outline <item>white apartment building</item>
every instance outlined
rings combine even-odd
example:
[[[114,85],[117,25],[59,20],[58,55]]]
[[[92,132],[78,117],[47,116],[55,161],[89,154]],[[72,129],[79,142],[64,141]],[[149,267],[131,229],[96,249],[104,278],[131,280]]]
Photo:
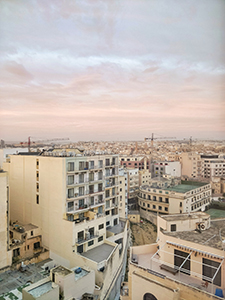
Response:
[[[178,161],[160,161],[158,162],[154,162],[153,167],[153,176],[155,177],[165,175],[169,175],[175,177],[181,177],[181,163]]]
[[[224,177],[225,175],[225,158],[221,158],[217,155],[201,155],[202,163],[202,177],[205,178],[220,177]]]
[[[102,299],[111,293],[120,277],[126,260],[127,238],[129,234],[126,220],[119,220],[118,201],[119,194],[118,167],[118,155],[99,155],[87,156],[70,152],[62,152],[29,153],[10,156],[10,162],[4,164],[4,168],[8,170],[9,175],[11,214],[11,220],[17,220],[23,224],[32,223],[41,229],[43,247],[50,249],[50,257],[60,264],[68,268],[78,266],[87,266],[95,271],[96,285],[101,286],[100,299]]]

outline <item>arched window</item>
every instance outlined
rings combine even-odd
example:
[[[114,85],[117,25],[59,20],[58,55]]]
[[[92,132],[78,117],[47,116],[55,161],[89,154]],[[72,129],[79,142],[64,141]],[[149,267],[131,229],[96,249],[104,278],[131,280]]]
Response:
[[[157,299],[154,295],[150,293],[146,293],[143,298],[143,300],[157,300]]]

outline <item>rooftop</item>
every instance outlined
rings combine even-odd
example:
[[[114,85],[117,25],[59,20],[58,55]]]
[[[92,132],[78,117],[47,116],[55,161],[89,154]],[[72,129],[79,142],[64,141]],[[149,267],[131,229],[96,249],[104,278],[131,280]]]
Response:
[[[32,289],[28,291],[28,293],[37,298],[38,297],[39,297],[44,294],[48,292],[52,289],[52,283],[50,280],[49,282],[43,283],[43,284]]]
[[[164,232],[164,234],[170,236],[175,237],[179,239],[184,240],[203,245],[206,245],[212,248],[217,248],[215,249],[223,250],[222,245],[221,236],[223,241],[225,238],[225,219],[221,219],[219,220],[211,220],[211,224],[210,228],[205,230],[201,231],[201,233],[197,231],[191,231],[171,232]]]
[[[209,218],[209,214],[208,214],[204,212],[196,212],[194,213],[189,213],[191,214],[186,213],[182,214],[164,215],[160,216],[162,218],[166,220],[167,221],[176,221],[174,220],[178,221],[182,220],[185,221],[183,220],[197,219],[205,217],[205,218]]]
[[[75,281],[76,281],[87,275],[89,272],[84,269],[79,267],[74,267],[76,268],[72,268],[71,271],[74,271],[75,277]],[[75,273],[75,270],[79,268],[81,271],[80,273]]]
[[[178,192],[181,193],[185,193],[192,190],[203,186],[209,184],[207,183],[199,182],[183,181],[182,183],[172,187],[168,188],[167,189],[167,190],[172,191]]]
[[[116,247],[106,244],[107,243],[103,243],[103,244],[96,247],[88,251],[81,254],[83,256],[98,263],[104,261],[102,260],[107,260],[111,253],[114,249]]]
[[[114,233],[115,235],[120,233],[124,231],[125,226],[126,222],[120,220],[119,222],[120,223],[112,227],[110,226],[111,227],[107,227],[107,231]]]
[[[0,295],[10,292],[10,291],[15,289],[30,282],[34,283],[44,278],[49,275],[48,272],[44,272],[42,267],[48,262],[53,261],[50,259],[48,259],[36,264],[31,264],[26,266],[26,271],[22,272],[18,270],[12,271],[10,270],[0,274]]]
[[[187,285],[191,286],[191,288],[195,288],[204,292],[215,294],[215,289],[216,291],[217,286],[213,285],[210,283],[208,284],[208,288],[203,286],[202,283],[202,279],[200,275],[198,276],[191,276],[186,274],[182,272],[177,272],[175,275],[170,272],[159,267],[162,263],[167,264],[167,263],[162,261],[158,255],[156,255],[154,259],[153,257],[156,253],[151,251],[149,253],[139,254],[137,254],[137,262],[136,266],[146,270],[151,274],[157,276],[161,278],[169,278],[176,282],[177,281]]]
[[[59,266],[55,268],[52,270],[52,273],[57,273],[61,275],[65,276],[72,273],[72,271],[62,266]]]

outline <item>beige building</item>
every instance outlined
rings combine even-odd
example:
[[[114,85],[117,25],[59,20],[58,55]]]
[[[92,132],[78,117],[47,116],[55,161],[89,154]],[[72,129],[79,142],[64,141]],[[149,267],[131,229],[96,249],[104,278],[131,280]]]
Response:
[[[10,267],[12,262],[12,251],[10,251],[9,244],[9,209],[8,188],[8,178],[7,173],[0,169],[0,271],[4,269],[5,268]]]
[[[124,176],[119,176],[119,216],[123,218],[127,218],[128,214],[127,190],[127,184],[126,177]]]
[[[149,170],[139,170],[139,186],[144,185],[149,185],[151,180],[151,174]]]
[[[33,153],[18,155],[11,155],[10,162],[3,165],[9,172],[11,211],[11,219],[26,224],[33,224],[40,228],[42,236],[42,246],[50,250],[50,257],[63,266],[70,268],[78,265],[87,266],[95,271],[96,284],[100,286],[100,298],[111,293],[117,280],[121,277],[123,266],[126,260],[127,238],[129,234],[127,227],[127,222],[119,219],[118,202],[119,191],[118,172],[118,155],[102,155],[84,156],[70,152],[45,152],[41,155]]]
[[[122,297],[123,300],[127,299],[132,300],[140,299],[147,300],[179,300],[177,299],[187,300],[200,299],[198,300],[220,299],[214,295],[221,296],[225,294],[225,284],[224,241],[221,240],[221,236],[225,238],[225,219],[212,221],[207,213],[200,212],[195,213],[164,216],[158,217],[158,232],[157,243],[148,245],[133,247],[131,249],[131,258],[128,277],[129,295]]]
[[[94,271],[90,271],[84,268],[75,268],[69,269],[59,265],[55,268],[51,269],[49,277],[41,280],[23,289],[23,300],[37,300],[62,299],[66,300],[77,299],[81,299],[85,293],[90,295],[94,295],[95,283],[95,275]]]
[[[141,217],[149,220],[154,223],[156,222],[156,213],[165,214],[184,213],[198,211],[204,211],[206,207],[210,204],[211,200],[211,185],[207,183],[198,182],[182,181],[181,184],[176,184],[173,179],[160,178],[152,180],[152,185],[145,185],[140,187],[138,202],[140,207],[140,211]]]
[[[28,261],[35,257],[36,261],[40,261],[49,257],[49,253],[46,249],[42,247],[42,243],[41,230],[36,226],[32,224],[22,224],[18,222],[9,227],[9,232],[10,250],[12,250],[12,263],[16,263],[20,261]]]
[[[196,153],[190,152],[184,152],[180,154],[181,168],[181,174],[182,176],[185,175],[192,178],[201,178],[202,176],[202,164],[201,155]]]

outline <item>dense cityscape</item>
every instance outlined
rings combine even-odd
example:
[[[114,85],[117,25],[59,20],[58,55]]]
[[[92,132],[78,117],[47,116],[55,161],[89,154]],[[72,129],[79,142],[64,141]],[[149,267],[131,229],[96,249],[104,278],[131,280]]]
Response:
[[[225,68],[225,0],[219,0],[60,0],[0,0],[0,235],[0,300],[214,300],[225,299]]]
[[[159,295],[165,292],[169,294],[168,299],[208,299],[209,295],[213,300],[224,293],[225,208],[225,141],[195,141],[191,138],[186,141],[157,141],[151,138],[135,142],[64,142],[35,142],[29,138],[26,144],[9,144],[2,140],[0,154],[1,218],[1,231],[0,299],[120,299],[124,300],[138,299],[139,295],[143,295],[144,299],[162,299]],[[148,298],[151,294],[156,298]]]

